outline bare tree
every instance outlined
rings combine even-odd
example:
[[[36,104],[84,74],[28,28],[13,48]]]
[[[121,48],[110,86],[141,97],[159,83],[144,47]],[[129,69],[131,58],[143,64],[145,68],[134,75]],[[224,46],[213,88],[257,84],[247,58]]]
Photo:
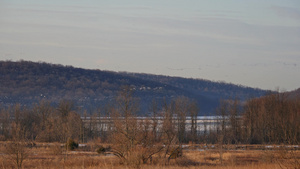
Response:
[[[229,119],[230,129],[231,143],[235,144],[239,142],[241,140],[240,137],[241,132],[240,131],[240,124],[239,120],[240,108],[240,103],[238,99],[236,97],[234,100],[230,100],[229,111]]]
[[[152,132],[152,133],[154,137],[155,141],[158,141],[158,131],[157,133],[158,129],[159,119],[158,106],[156,100],[152,100],[152,104],[150,110],[152,113],[151,118],[152,124],[151,122],[152,130],[151,128]]]
[[[256,130],[254,130],[258,127],[257,124],[257,114],[259,110],[258,104],[257,100],[253,99],[251,99],[247,101],[244,107],[244,110],[243,121],[245,128],[245,136],[247,143],[261,143],[263,139],[263,138],[258,136],[258,134],[256,134]]]
[[[196,143],[198,141],[197,136],[197,130],[198,126],[197,121],[199,109],[196,103],[197,102],[192,102],[189,107],[190,116],[191,120],[191,127],[190,131],[191,133],[190,132],[191,137],[190,138],[193,143]],[[204,132],[205,130],[204,135],[206,135],[206,124],[205,122],[204,130]]]
[[[113,119],[113,130],[111,136],[110,136],[113,143],[112,148],[113,153],[123,162],[128,165],[134,165],[139,166],[143,163],[147,163],[150,159],[151,160],[153,155],[161,152],[164,148],[160,142],[157,142],[155,137],[153,133],[152,126],[153,121],[149,118],[141,118],[137,117],[136,113],[138,109],[138,105],[135,98],[133,97],[131,88],[125,87],[120,93],[116,100],[117,106],[113,111],[111,118]]]
[[[43,100],[38,103],[40,104],[35,105],[35,107],[33,109],[33,114],[34,112],[37,116],[39,120],[39,124],[36,125],[38,131],[37,135],[35,139],[39,141],[45,141],[43,142],[51,141],[49,134],[49,120],[51,116],[51,115],[54,111],[54,109],[50,104],[50,102]]]
[[[75,112],[75,108],[74,104],[70,101],[62,100],[64,101],[61,101],[57,109],[57,114],[54,115],[56,120],[56,126],[54,126],[55,130],[57,133],[60,139],[58,140],[61,142],[67,142],[68,139],[71,138],[75,140],[79,140],[80,138],[80,126],[82,125],[82,121],[78,113]]]
[[[184,142],[186,142],[186,120],[189,110],[189,106],[190,102],[188,98],[183,96],[182,96],[175,99],[174,104],[174,111],[176,115],[177,122],[177,126],[178,138],[180,144],[182,144]]]
[[[219,141],[217,142],[222,142],[222,145],[226,140],[223,139],[226,138],[227,138],[227,130],[228,114],[228,104],[226,100],[222,100],[220,101],[220,105],[217,109],[217,118],[219,126],[217,128],[218,139]]]
[[[217,112],[218,118],[217,116],[219,125],[220,124],[217,129],[217,140],[218,144],[219,152],[220,157],[219,157],[221,165],[223,162],[223,147],[225,140],[226,142],[225,138],[227,138],[227,130],[228,112],[228,104],[226,100],[221,100],[220,103],[220,107],[218,107]]]
[[[82,125],[82,121],[78,113],[77,113],[73,111],[71,113],[70,111],[67,117],[67,123],[62,126],[66,128],[66,134],[65,134],[67,138],[71,138],[78,141],[79,139],[80,141],[80,126]]]
[[[123,162],[128,162],[128,160],[134,151],[136,147],[137,143],[138,129],[137,117],[136,116],[137,106],[132,95],[132,91],[133,92],[129,86],[125,86],[120,92],[119,96],[116,98],[117,106],[114,110],[113,114],[112,115],[114,127],[114,130],[111,136],[111,140],[113,141],[113,150],[114,154],[120,158]]]
[[[28,157],[29,153],[29,151],[26,147],[27,144],[26,139],[25,139],[23,134],[24,132],[19,124],[13,123],[12,126],[13,137],[12,142],[7,144],[5,151],[9,159],[13,161],[18,169],[22,168],[22,167],[24,160]]]

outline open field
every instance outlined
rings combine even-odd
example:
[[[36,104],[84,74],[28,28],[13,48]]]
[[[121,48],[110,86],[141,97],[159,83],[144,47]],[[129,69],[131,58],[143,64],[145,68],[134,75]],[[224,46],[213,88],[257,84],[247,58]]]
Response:
[[[121,164],[118,158],[109,153],[105,155],[99,155],[95,150],[97,145],[93,144],[89,144],[74,151],[67,151],[59,144],[42,144],[40,143],[30,148],[25,148],[28,153],[24,161],[22,168],[33,168],[54,169],[58,168],[71,169],[79,169],[87,168],[85,169],[108,168],[112,169],[131,168],[139,168],[152,169],[191,168],[226,169],[250,169],[257,168],[268,169],[266,168],[277,169],[290,168],[299,169],[300,151],[298,147],[296,151],[295,148],[278,146],[246,146],[241,146],[237,147],[233,146],[227,146],[221,150],[214,145],[206,146],[202,145],[192,146],[185,146],[182,157],[176,159],[172,159],[168,164],[162,153],[153,158],[152,163],[144,164],[136,164],[134,163],[129,165]],[[1,143],[0,168],[7,169],[16,168],[15,161],[16,159],[5,153],[5,143]],[[267,147],[264,149],[257,150],[256,148]],[[202,149],[204,147],[208,148],[206,150]],[[221,161],[220,154],[222,154],[222,159]]]

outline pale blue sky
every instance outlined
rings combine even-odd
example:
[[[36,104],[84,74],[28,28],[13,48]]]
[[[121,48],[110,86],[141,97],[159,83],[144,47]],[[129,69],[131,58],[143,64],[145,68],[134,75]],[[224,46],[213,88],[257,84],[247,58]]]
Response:
[[[138,72],[205,79],[216,81],[222,81],[265,89],[273,89],[277,87],[288,90],[292,90],[300,87],[300,0],[294,0],[207,0],[112,0],[106,1],[94,0],[0,0],[0,60],[11,60],[16,61],[21,59],[35,61],[42,61],[85,68],[118,71]]]

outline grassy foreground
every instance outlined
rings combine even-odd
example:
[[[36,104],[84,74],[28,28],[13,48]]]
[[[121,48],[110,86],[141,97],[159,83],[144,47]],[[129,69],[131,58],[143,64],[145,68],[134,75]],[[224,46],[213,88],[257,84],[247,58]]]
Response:
[[[65,169],[91,169],[106,168],[111,169],[134,168],[157,169],[170,169],[189,168],[194,169],[198,168],[213,169],[257,169],[255,168],[264,169],[282,169],[284,168],[299,169],[300,167],[299,163],[300,159],[300,150],[275,149],[257,150],[250,149],[224,150],[220,151],[219,149],[213,148],[206,150],[191,146],[183,150],[183,157],[171,160],[167,162],[166,158],[163,158],[163,154],[158,155],[153,159],[151,164],[138,164],[133,163],[128,165],[121,164],[118,158],[110,154],[100,155],[95,151],[96,147],[95,145],[89,145],[86,147],[78,149],[74,151],[67,151],[58,144],[39,144],[39,146],[35,146],[27,149],[27,154],[22,166],[25,169],[29,168],[58,169],[60,168]],[[0,149],[1,150],[0,157],[0,168],[7,169],[16,168],[14,156],[3,153],[5,148],[5,143],[2,143]]]

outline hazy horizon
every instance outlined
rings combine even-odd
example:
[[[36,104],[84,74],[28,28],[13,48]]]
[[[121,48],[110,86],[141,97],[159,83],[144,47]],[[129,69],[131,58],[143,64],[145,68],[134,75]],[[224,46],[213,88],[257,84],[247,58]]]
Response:
[[[70,65],[81,68],[132,72],[205,79],[215,81],[222,81],[257,88],[274,90],[277,86],[281,89],[290,91],[300,87],[300,58],[300,1],[294,0],[254,1],[247,1],[229,0],[225,2],[193,0],[189,1],[171,0],[158,1],[132,0],[121,1],[71,0],[62,1],[14,0],[2,0],[0,4],[0,59],[16,61],[20,60],[41,61],[55,64]]]

